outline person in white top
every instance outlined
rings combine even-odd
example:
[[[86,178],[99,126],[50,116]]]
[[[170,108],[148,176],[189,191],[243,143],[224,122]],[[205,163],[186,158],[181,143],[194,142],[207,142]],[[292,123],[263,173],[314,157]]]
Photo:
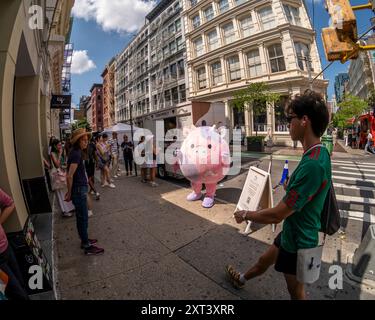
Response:
[[[367,138],[367,142],[365,147],[365,151],[367,151],[371,152],[373,151],[369,148],[373,145],[373,137],[369,129],[367,132],[368,133]]]

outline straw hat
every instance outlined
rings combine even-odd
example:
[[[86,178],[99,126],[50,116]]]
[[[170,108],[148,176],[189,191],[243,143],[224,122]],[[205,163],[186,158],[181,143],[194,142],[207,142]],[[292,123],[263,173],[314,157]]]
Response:
[[[86,132],[86,130],[87,129],[81,128],[76,130],[72,133],[71,140],[71,144],[75,144],[80,138],[86,135],[87,135],[89,139],[91,138],[91,134],[90,132]]]

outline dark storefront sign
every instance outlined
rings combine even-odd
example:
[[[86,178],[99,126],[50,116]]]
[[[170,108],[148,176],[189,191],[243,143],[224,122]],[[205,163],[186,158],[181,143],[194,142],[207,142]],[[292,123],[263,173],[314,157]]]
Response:
[[[9,241],[15,253],[17,261],[19,265],[28,294],[32,295],[51,291],[53,282],[52,275],[52,269],[50,264],[44,253],[35,233],[34,227],[29,217],[25,227],[24,231],[8,234]],[[30,279],[33,275],[32,269],[38,266],[42,272],[42,287],[38,288],[31,288],[29,284]]]
[[[71,95],[53,95],[51,101],[51,109],[70,109],[71,107]]]

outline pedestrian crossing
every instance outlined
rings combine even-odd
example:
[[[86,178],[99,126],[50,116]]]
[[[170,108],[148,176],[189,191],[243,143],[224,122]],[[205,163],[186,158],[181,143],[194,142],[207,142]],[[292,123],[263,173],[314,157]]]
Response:
[[[340,212],[342,218],[351,221],[365,222],[371,224],[375,224],[375,163],[356,161],[332,160],[332,177]]]

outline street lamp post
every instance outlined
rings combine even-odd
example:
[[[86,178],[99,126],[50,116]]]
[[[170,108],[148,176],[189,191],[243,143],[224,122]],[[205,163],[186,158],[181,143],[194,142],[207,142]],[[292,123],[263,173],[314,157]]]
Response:
[[[131,133],[131,139],[133,147],[134,150],[134,141],[133,136],[134,138],[133,131],[133,122],[132,111],[132,107],[133,107],[130,99],[130,95],[128,92],[129,107],[130,117]],[[138,177],[137,173],[137,169],[136,162],[134,160],[134,155],[133,157],[133,163],[136,177],[137,175]]]

